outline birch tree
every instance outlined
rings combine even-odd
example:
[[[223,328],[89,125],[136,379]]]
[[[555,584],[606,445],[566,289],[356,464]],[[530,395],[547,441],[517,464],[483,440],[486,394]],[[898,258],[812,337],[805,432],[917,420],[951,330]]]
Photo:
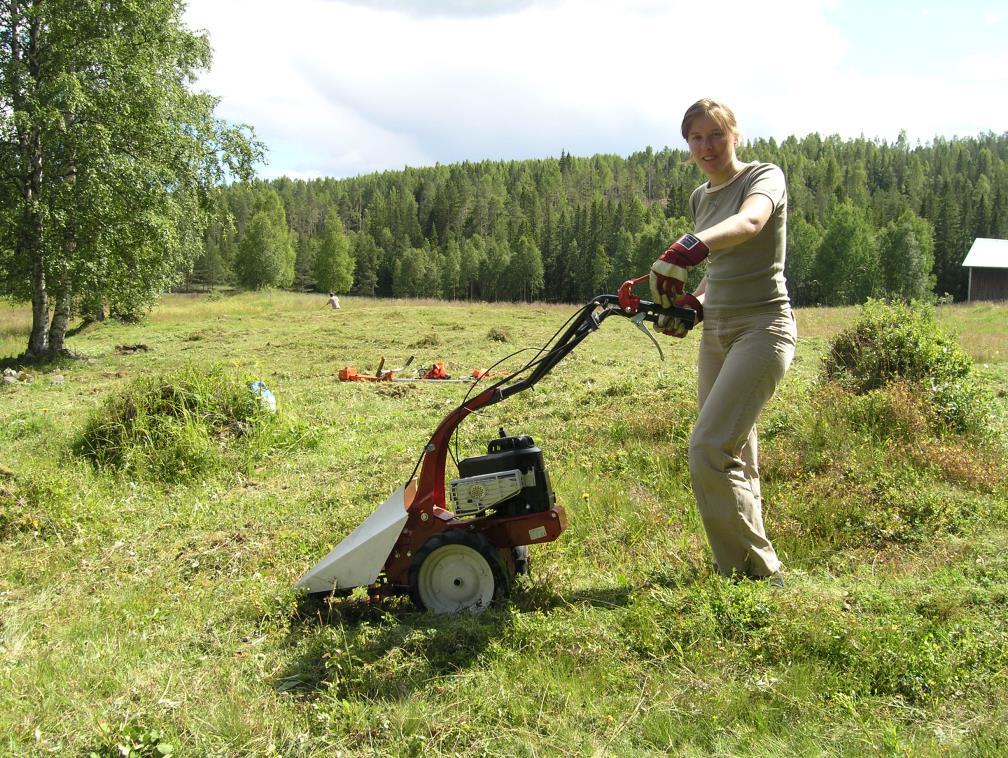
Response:
[[[0,144],[5,170],[0,177],[0,240],[3,294],[32,303],[32,326],[23,361],[46,360],[65,352],[64,340],[70,315],[84,302],[106,302],[115,313],[142,314],[162,292],[185,277],[203,248],[203,236],[210,218],[210,190],[229,176],[248,178],[262,149],[249,128],[232,126],[214,117],[216,98],[194,89],[195,75],[211,63],[208,41],[184,27],[182,0],[5,0],[0,7]]]

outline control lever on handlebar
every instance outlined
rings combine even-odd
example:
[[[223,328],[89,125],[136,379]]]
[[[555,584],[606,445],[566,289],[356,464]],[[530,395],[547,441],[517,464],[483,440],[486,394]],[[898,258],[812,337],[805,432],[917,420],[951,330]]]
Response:
[[[649,278],[647,274],[624,282],[620,287],[617,296],[618,304],[626,315],[635,317],[643,313],[643,319],[656,324],[660,317],[667,317],[681,321],[687,330],[691,329],[697,324],[697,313],[693,309],[676,306],[666,309],[656,303],[644,300],[632,293],[632,288],[637,284]]]
[[[647,321],[657,324],[659,318],[664,316],[678,320],[685,325],[687,330],[692,329],[696,323],[696,312],[691,309],[674,306],[670,309],[661,308],[658,304],[644,300],[633,294],[632,290],[635,285],[649,278],[649,274],[625,281],[619,288],[617,298],[619,306],[625,314],[631,317],[631,321],[638,328],[647,335],[658,350],[660,357],[664,362],[664,356],[660,345],[650,330],[642,322]]]
[[[659,352],[660,360],[665,361],[664,355],[659,343],[652,333],[643,323],[647,316],[647,312],[641,311],[630,318],[632,323],[646,335],[652,342],[658,351]]]

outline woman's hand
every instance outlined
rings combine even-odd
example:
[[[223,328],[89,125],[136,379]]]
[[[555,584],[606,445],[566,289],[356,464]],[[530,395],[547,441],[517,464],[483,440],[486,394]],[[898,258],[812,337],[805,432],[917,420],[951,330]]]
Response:
[[[710,251],[706,244],[692,234],[686,234],[674,241],[652,265],[649,277],[649,283],[653,301],[665,308],[670,308],[677,297],[682,296],[688,274],[687,268],[696,265],[706,258]]]
[[[673,304],[677,307],[693,310],[696,314],[692,327],[688,327],[682,320],[672,317],[659,317],[655,328],[664,334],[679,338],[684,338],[690,328],[694,327],[703,320],[703,305],[696,295],[689,293],[683,293],[675,299]]]

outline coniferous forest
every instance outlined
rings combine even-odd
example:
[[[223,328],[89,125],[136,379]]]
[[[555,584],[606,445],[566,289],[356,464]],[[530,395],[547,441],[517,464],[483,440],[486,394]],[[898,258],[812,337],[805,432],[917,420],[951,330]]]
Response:
[[[685,150],[647,148],[626,158],[612,155],[517,161],[489,161],[404,169],[345,179],[292,180],[288,178],[232,184],[219,190],[216,200],[219,219],[206,234],[205,250],[188,281],[190,288],[234,284],[250,288],[276,286],[383,296],[581,302],[649,269],[651,263],[673,238],[690,229],[687,198],[703,178]],[[785,170],[789,189],[788,259],[786,272],[793,301],[798,305],[859,303],[870,297],[965,299],[967,274],[961,264],[975,237],[1008,238],[1008,132],[910,145],[903,134],[894,142],[813,136],[751,141],[739,149],[740,159],[775,162]]]

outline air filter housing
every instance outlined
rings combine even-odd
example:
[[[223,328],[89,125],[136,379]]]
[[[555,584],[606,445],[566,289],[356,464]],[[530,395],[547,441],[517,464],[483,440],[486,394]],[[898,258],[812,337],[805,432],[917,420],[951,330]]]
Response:
[[[511,437],[505,436],[489,441],[487,455],[466,458],[459,462],[460,478],[449,482],[449,488],[456,515],[461,517],[478,515],[489,510],[496,517],[506,517],[547,510],[555,504],[555,497],[541,451],[529,435]]]

